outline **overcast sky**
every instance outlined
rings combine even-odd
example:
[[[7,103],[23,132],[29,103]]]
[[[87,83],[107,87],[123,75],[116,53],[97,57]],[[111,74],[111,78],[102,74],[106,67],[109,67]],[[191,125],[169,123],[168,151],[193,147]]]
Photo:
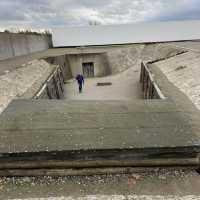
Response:
[[[18,26],[22,27],[49,28],[57,26],[73,26],[88,25],[90,21],[96,21],[102,24],[118,24],[142,22],[155,21],[183,20],[196,19],[200,19],[200,0],[0,0],[0,26]]]

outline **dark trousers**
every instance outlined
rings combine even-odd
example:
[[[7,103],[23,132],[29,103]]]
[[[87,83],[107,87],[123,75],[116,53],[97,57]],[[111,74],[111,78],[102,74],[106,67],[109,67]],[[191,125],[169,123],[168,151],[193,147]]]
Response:
[[[83,92],[82,91],[82,84],[79,83],[79,93]]]

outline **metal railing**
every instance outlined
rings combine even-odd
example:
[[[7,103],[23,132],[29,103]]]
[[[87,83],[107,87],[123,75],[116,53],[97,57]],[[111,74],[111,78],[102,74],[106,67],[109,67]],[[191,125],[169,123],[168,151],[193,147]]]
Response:
[[[166,98],[162,93],[160,89],[154,80],[152,74],[147,66],[143,61],[141,64],[140,82],[142,85],[142,92],[143,90],[144,99],[164,99]]]
[[[36,99],[61,99],[63,98],[64,88],[64,76],[60,67],[58,65],[56,68],[42,86],[33,98]]]

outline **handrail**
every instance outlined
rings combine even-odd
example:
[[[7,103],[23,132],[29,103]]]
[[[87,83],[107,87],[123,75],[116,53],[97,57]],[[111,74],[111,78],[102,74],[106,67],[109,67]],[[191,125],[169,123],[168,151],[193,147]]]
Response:
[[[141,64],[141,68],[140,81],[142,85],[142,89],[144,94],[144,99],[166,99],[166,98],[163,94],[158,86],[155,81],[152,74],[146,64],[147,63],[142,62]]]
[[[59,77],[64,75],[61,74],[59,73],[63,71],[60,68],[60,66],[56,66],[56,67],[52,72],[47,79],[42,85],[35,95],[34,95],[33,99],[39,99],[43,97],[43,94],[45,94],[45,98],[52,99],[62,99],[63,95],[63,91],[64,77]],[[49,92],[50,88],[53,88],[53,94],[50,90]],[[57,85],[57,81],[59,82]]]

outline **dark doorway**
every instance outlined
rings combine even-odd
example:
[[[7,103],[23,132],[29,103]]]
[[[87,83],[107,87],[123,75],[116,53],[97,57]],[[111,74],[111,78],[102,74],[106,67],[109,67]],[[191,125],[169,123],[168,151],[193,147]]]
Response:
[[[94,63],[92,62],[88,62],[86,63],[82,63],[83,73],[83,75],[85,78],[94,77]]]

